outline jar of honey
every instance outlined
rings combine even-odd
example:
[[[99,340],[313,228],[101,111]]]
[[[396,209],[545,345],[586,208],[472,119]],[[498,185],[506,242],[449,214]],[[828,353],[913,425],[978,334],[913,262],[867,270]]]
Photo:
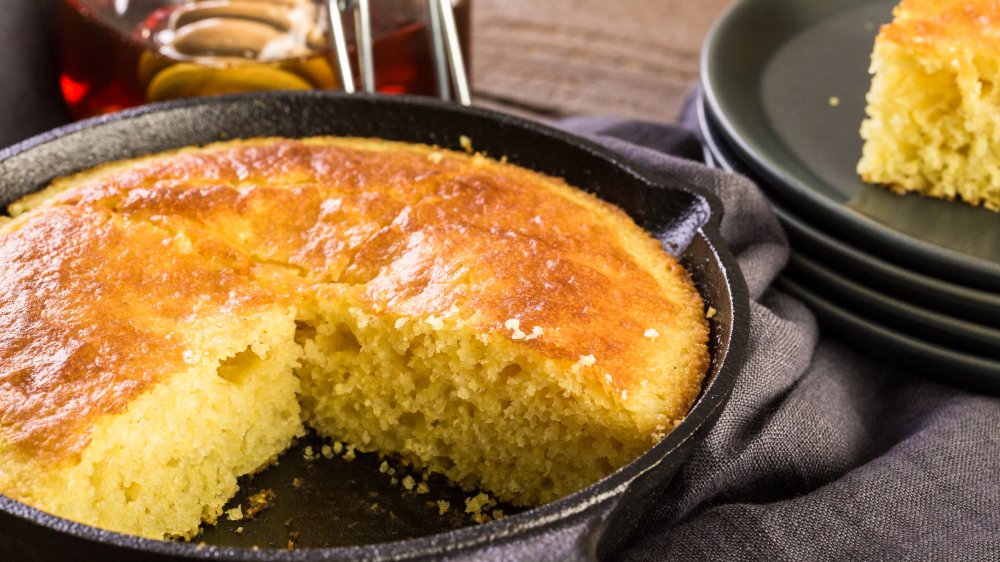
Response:
[[[340,87],[329,43],[329,2],[314,0],[59,0],[59,33],[60,83],[64,99],[74,118],[82,118],[151,102],[188,97],[262,90],[335,89]],[[426,0],[370,0],[376,90],[384,93],[437,94]],[[454,2],[455,17],[466,61],[468,57],[470,0]],[[344,22],[349,48],[353,50],[355,22],[338,13]]]

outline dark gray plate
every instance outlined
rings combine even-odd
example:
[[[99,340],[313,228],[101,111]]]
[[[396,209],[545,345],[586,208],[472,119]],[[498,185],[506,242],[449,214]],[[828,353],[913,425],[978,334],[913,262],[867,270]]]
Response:
[[[833,298],[837,304],[862,312],[868,317],[875,318],[888,327],[941,344],[947,347],[1000,360],[1000,330],[928,310],[919,306],[894,298],[856,282],[830,269],[801,253],[793,251],[787,268],[786,273],[822,291]]]
[[[996,393],[1000,390],[1000,361],[960,352],[901,332],[884,325],[877,320],[843,306],[823,293],[812,288],[808,283],[790,275],[781,275],[775,283],[779,289],[804,302],[815,314],[826,332],[835,335],[854,346],[867,352],[888,364],[904,366],[916,374],[951,384],[957,384],[977,390]]]
[[[417,98],[339,95],[327,92],[272,92],[158,104],[77,123],[33,138],[0,152],[0,206],[46,185],[54,178],[109,161],[222,139],[273,136],[351,135],[430,143],[460,150],[460,135],[471,136],[477,149],[558,176],[621,207],[684,263],[707,304],[718,310],[710,325],[711,364],[701,395],[685,419],[663,440],[633,462],[591,486],[556,501],[477,526],[436,517],[427,509],[425,496],[408,495],[387,484],[375,458],[367,457],[361,463],[302,462],[301,448],[286,454],[277,466],[253,478],[247,487],[274,487],[279,493],[273,508],[245,526],[241,535],[228,523],[203,537],[209,545],[149,540],[105,531],[55,517],[0,495],[0,560],[186,560],[191,559],[277,561],[483,558],[516,560],[527,556],[577,560],[615,552],[629,542],[647,512],[658,507],[661,489],[718,416],[736,380],[748,332],[749,302],[742,276],[717,230],[722,208],[716,198],[661,171],[637,165],[587,140],[508,115]],[[304,549],[286,550],[289,537]],[[432,486],[432,495],[454,492]],[[289,482],[296,476],[304,481],[298,488]],[[371,510],[375,502],[385,511]]]
[[[867,70],[874,37],[880,23],[888,20],[896,0],[744,0],[737,3],[715,26],[704,49],[702,75],[709,106],[723,133],[744,160],[769,182],[771,190],[799,215],[822,223],[827,230],[839,232],[856,247],[905,267],[972,286],[1000,291],[1000,214],[962,204],[931,199],[913,194],[900,197],[882,188],[863,184],[854,172],[862,147],[858,130],[864,115],[864,97],[869,85]],[[839,98],[839,106],[829,104],[832,97]]]
[[[805,302],[816,314],[824,328],[859,348],[893,363],[905,363],[915,371],[949,384],[959,384],[995,393],[1000,387],[1000,361],[957,350],[910,334],[916,318],[928,339],[935,342],[942,340],[977,349],[988,348],[996,330],[961,321],[957,318],[983,317],[997,323],[1000,296],[950,284],[896,267],[839,242],[814,228],[772,201],[772,206],[789,235],[794,250],[790,266],[777,281],[778,286]],[[903,293],[917,296],[916,302],[951,303],[970,313],[954,318],[932,312],[910,302],[886,302],[885,295],[838,274],[839,284],[831,282],[830,275],[802,276],[802,253],[808,256],[817,256],[826,263],[846,264],[851,279],[856,271],[865,271],[874,279],[882,279],[903,289]],[[698,120],[704,143],[706,162],[719,168],[743,174],[764,184],[742,163],[719,135],[703,99],[697,99]],[[883,323],[895,319],[896,326]],[[837,294],[838,288],[850,295]],[[989,355],[997,356],[995,348]],[[964,333],[968,327],[974,333]]]
[[[1000,293],[984,291],[945,281],[904,268],[860,250],[815,227],[772,199],[772,206],[782,223],[795,249],[801,253],[821,260],[824,265],[865,286],[907,301],[954,317],[973,321],[986,326],[1000,327]],[[697,102],[698,118],[708,161],[713,165],[753,177],[754,173],[737,157],[718,131],[702,97]],[[766,187],[767,181],[761,180],[761,185]]]

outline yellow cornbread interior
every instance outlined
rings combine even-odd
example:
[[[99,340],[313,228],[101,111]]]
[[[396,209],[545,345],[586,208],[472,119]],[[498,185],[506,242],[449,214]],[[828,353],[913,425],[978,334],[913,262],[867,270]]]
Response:
[[[214,523],[228,500],[236,493],[238,476],[254,473],[276,459],[303,430],[298,399],[299,381],[292,373],[301,349],[293,343],[295,324],[291,311],[278,310],[259,318],[264,329],[245,340],[220,340],[188,371],[176,373],[133,402],[123,415],[104,417],[94,428],[90,442],[78,462],[61,471],[30,470],[33,462],[2,455],[0,478],[8,492],[19,491],[25,501],[66,518],[115,531],[153,538],[192,537],[202,521]]]
[[[283,310],[260,318],[265,330],[246,341],[226,341],[189,371],[175,374],[133,403],[123,415],[106,417],[95,429],[79,463],[65,470],[34,477],[20,473],[20,484],[4,483],[25,490],[24,500],[54,514],[103,528],[152,538],[193,537],[202,521],[213,524],[237,489],[237,478],[266,467],[303,432],[303,421],[320,434],[352,443],[359,451],[393,452],[409,456],[418,467],[443,474],[466,489],[481,487],[512,503],[532,505],[554,500],[594,482],[643,452],[653,441],[636,433],[626,413],[587,395],[572,366],[545,358],[502,339],[466,331],[459,317],[409,319],[366,313],[345,299],[299,309],[297,317]],[[12,464],[8,476],[22,472]]]
[[[945,12],[953,2],[910,1],[897,6],[895,21],[882,29],[876,41],[871,61],[872,84],[867,96],[867,118],[861,126],[861,135],[865,142],[857,170],[866,182],[883,184],[897,192],[917,192],[927,196],[951,200],[956,199],[996,211],[1000,209],[1000,161],[997,150],[1000,136],[1000,60],[976,30],[963,23],[961,18],[942,17],[934,12]]]
[[[191,522],[214,522],[225,502],[237,492],[237,476],[253,473],[273,461],[302,430],[297,399],[298,381],[289,374],[299,351],[289,343],[294,322],[287,315],[264,318],[275,334],[265,333],[251,345],[216,362],[212,361],[169,379],[136,402],[125,415],[109,419],[98,426],[80,464],[67,473],[66,494],[55,499],[54,510],[70,518],[147,537],[190,536],[196,531]],[[143,463],[142,471],[135,471],[137,461]]]
[[[653,441],[636,435],[626,412],[614,408],[610,401],[598,402],[584,390],[577,371],[563,362],[546,359],[506,340],[470,332],[458,316],[424,319],[407,319],[373,315],[340,301],[324,308],[315,327],[305,327],[303,365],[298,371],[303,391],[303,416],[319,433],[344,439],[363,451],[397,451],[413,457],[419,466],[443,474],[466,489],[479,486],[506,500],[522,505],[533,505],[551,501],[590,484],[642,453]]]
[[[100,418],[81,454],[52,467],[0,442],[0,491],[53,514],[106,529],[153,538],[194,537],[202,522],[214,522],[237,489],[236,478],[266,468],[307,426],[323,436],[347,442],[359,451],[405,455],[419,468],[439,473],[466,489],[481,487],[506,502],[528,506],[549,502],[587,486],[642,454],[678,423],[696,398],[707,363],[707,333],[701,299],[690,285],[672,282],[684,270],[667,262],[658,243],[632,224],[617,234],[669,302],[690,305],[656,313],[674,323],[619,318],[605,329],[635,332],[630,345],[644,361],[631,371],[610,373],[603,356],[586,355],[603,325],[585,326],[577,317],[560,324],[520,326],[506,313],[498,329],[483,329],[477,292],[468,288],[477,274],[474,270],[452,280],[447,296],[467,291],[448,310],[407,314],[385,310],[360,280],[383,275],[391,266],[373,267],[371,272],[309,276],[301,266],[260,253],[268,244],[253,245],[249,235],[273,231],[262,212],[264,227],[223,232],[224,220],[214,216],[211,229],[187,216],[157,223],[158,212],[123,211],[125,196],[144,191],[133,187],[132,191],[77,205],[113,215],[109,228],[150,228],[148,249],[197,256],[199,261],[230,271],[266,296],[253,304],[252,318],[234,318],[223,309],[183,329],[186,369],[168,373],[119,413]],[[14,219],[0,225],[2,235],[63,204],[56,196],[104,175],[130,168],[128,161],[85,172],[11,206]],[[578,323],[583,348],[569,357],[526,344],[554,341]],[[558,195],[611,222],[619,216],[586,194],[547,185]],[[595,260],[574,270],[574,283],[583,283],[587,272],[599,279],[614,278],[613,266]],[[258,186],[240,192],[251,195],[269,188]],[[166,199],[169,185],[156,194],[159,201]],[[595,296],[583,310],[599,305]],[[620,300],[606,306],[625,308]],[[562,260],[567,252],[551,252]]]

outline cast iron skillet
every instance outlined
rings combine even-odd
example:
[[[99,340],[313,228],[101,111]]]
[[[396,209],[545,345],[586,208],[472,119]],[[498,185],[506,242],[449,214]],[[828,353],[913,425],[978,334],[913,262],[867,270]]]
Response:
[[[593,559],[626,545],[644,517],[662,497],[658,494],[720,412],[731,391],[743,357],[749,317],[747,289],[735,261],[717,231],[722,207],[714,197],[665,173],[638,166],[585,139],[504,114],[455,106],[421,98],[366,96],[309,92],[256,94],[158,104],[74,124],[38,136],[0,152],[0,205],[45,186],[51,179],[104,162],[223,139],[270,136],[352,135],[428,143],[459,150],[461,134],[472,138],[476,150],[562,178],[621,207],[681,259],[705,299],[717,312],[711,321],[711,366],[701,396],[685,420],[666,438],[635,461],[589,487],[557,501],[497,521],[408,540],[337,548],[261,549],[149,540],[110,532],[57,518],[0,495],[0,536],[35,559],[109,559],[164,560],[198,559],[276,561],[308,560],[504,558]],[[323,516],[304,512],[299,517],[308,520]]]

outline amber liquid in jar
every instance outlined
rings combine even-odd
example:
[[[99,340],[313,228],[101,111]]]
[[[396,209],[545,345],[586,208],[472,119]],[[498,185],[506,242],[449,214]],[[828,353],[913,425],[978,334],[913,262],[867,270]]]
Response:
[[[68,108],[75,118],[84,118],[150,102],[195,96],[275,89],[339,89],[327,38],[325,2],[294,0],[206,0],[171,3],[160,0],[59,0],[60,84]],[[376,87],[379,92],[437,95],[425,1],[372,0]],[[469,1],[456,4],[456,17],[464,49],[468,58]],[[349,44],[353,45],[353,21],[344,18]],[[352,57],[357,78],[356,58]]]

